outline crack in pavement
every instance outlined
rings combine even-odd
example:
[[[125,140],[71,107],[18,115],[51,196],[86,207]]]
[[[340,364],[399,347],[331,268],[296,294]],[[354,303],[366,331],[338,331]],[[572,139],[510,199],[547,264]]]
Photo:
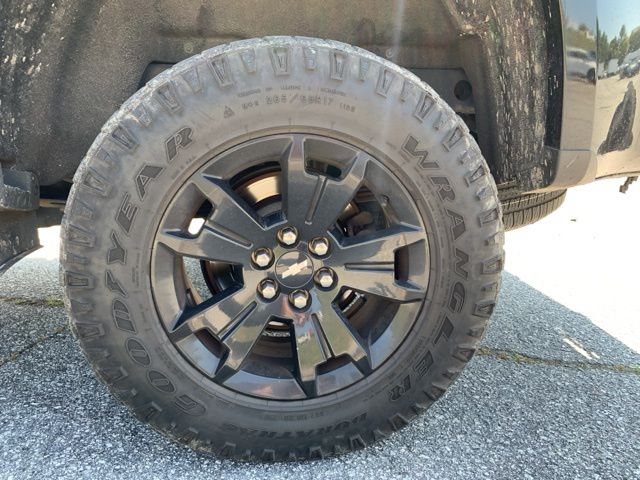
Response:
[[[524,354],[511,350],[496,349],[485,347],[481,347],[476,351],[476,355],[485,356],[505,361],[521,364],[525,364],[542,365],[577,369],[584,370],[599,370],[637,375],[640,375],[640,366],[629,366],[621,364],[608,364],[571,361],[556,359],[548,359],[536,356],[532,356]]]
[[[14,362],[24,354],[27,353],[34,348],[46,342],[47,341],[57,337],[69,329],[67,325],[56,328],[49,334],[39,337],[24,347],[11,353],[5,358],[0,358],[0,368],[7,364]]]
[[[64,300],[57,298],[33,299],[25,297],[0,296],[0,303],[8,303],[16,305],[27,306],[36,306],[55,307],[59,307],[64,306]]]
[[[598,370],[637,375],[640,375],[640,366],[630,366],[622,364],[611,364],[593,363],[543,358],[543,357],[527,355],[513,350],[499,349],[485,347],[481,347],[476,351],[476,355],[483,356],[519,364],[540,365],[586,370]],[[58,336],[68,330],[68,326],[65,325],[56,329],[49,334],[41,336],[21,349],[13,352],[3,359],[0,358],[0,368],[7,364],[15,361],[24,354],[43,343]],[[0,297],[0,302],[9,302],[20,305],[32,305],[55,306],[63,305],[63,301],[56,299],[32,300],[20,297]]]

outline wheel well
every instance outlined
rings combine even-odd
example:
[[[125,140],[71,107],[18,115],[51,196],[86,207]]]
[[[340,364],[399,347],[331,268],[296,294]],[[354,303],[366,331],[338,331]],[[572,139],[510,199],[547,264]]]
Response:
[[[17,22],[7,21],[0,33],[4,48],[26,59],[16,67],[7,62],[0,64],[3,100],[0,110],[0,125],[6,133],[0,146],[0,164],[35,173],[44,188],[43,195],[55,199],[65,195],[58,183],[71,177],[106,119],[156,71],[215,45],[241,39],[280,33],[330,38],[359,46],[408,68],[433,86],[464,120],[476,138],[497,182],[517,182],[524,190],[545,182],[553,175],[544,162],[543,146],[553,146],[559,137],[557,100],[559,86],[549,87],[545,73],[558,65],[554,22],[559,22],[556,0],[548,0],[525,6],[497,5],[489,0],[449,2],[445,0],[409,0],[392,4],[381,0],[373,7],[369,0],[317,2],[313,0],[290,2],[234,2],[206,1],[199,4],[166,0],[150,8],[144,0],[117,0],[101,6],[77,0],[68,2],[64,7],[38,0],[24,20],[30,31],[21,37],[9,27]],[[11,1],[7,9],[8,17],[24,17],[18,1]]]

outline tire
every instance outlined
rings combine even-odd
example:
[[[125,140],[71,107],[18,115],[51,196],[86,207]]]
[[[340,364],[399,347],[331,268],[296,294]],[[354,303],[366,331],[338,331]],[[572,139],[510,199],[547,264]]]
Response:
[[[324,457],[364,447],[404,426],[441,396],[475,353],[494,307],[503,266],[503,227],[497,189],[477,146],[461,119],[434,92],[411,73],[352,45],[299,37],[275,37],[228,43],[187,59],[152,80],[124,104],[104,126],[75,175],[62,226],[62,272],[72,330],[98,376],[136,416],[170,438],[200,450],[238,459],[273,461]],[[166,312],[158,306],[179,297],[177,276],[162,275],[163,268],[175,273],[181,264],[158,259],[167,252],[158,239],[189,237],[186,233],[165,230],[194,179],[202,182],[202,167],[240,169],[247,156],[233,156],[236,146],[267,155],[267,147],[253,148],[254,142],[284,141],[291,152],[298,136],[304,135],[305,146],[334,142],[338,151],[357,149],[358,153],[342,171],[350,178],[357,158],[368,158],[366,175],[384,172],[385,182],[367,177],[372,192],[388,189],[385,195],[375,194],[374,204],[382,209],[383,233],[398,212],[413,217],[417,232],[424,233],[424,240],[397,250],[381,249],[393,277],[385,276],[384,288],[398,288],[402,295],[413,288],[421,299],[406,304],[395,303],[405,297],[378,296],[367,272],[362,273],[365,303],[383,301],[395,313],[390,324],[397,328],[398,311],[415,311],[398,346],[374,368],[374,359],[357,374],[367,378],[332,392],[322,390],[315,376],[309,395],[297,400],[264,399],[273,394],[279,383],[254,395],[238,392],[251,386],[214,381],[216,373],[228,367],[237,345],[218,357],[211,379],[164,324]],[[332,343],[327,351],[327,366],[313,371],[311,376],[353,371],[356,355],[335,358],[339,351]],[[208,211],[208,225],[236,204],[221,202]],[[287,371],[283,378],[287,385],[302,378],[302,369]],[[295,183],[277,197],[288,205],[294,205],[293,194]],[[301,340],[291,323],[281,322],[293,340],[293,350]],[[315,174],[317,185],[333,185],[346,182]],[[383,338],[370,332],[368,356]],[[245,284],[259,268],[254,264],[243,268]],[[421,260],[404,267],[399,251]],[[392,280],[401,270],[419,283]],[[201,246],[203,230],[184,242]],[[364,320],[382,323],[382,310]],[[337,262],[335,272],[358,268]],[[245,364],[235,364],[237,375],[247,375]],[[332,243],[334,260],[344,246]],[[283,282],[278,302],[286,304]],[[251,305],[268,305],[263,296]],[[306,247],[322,255],[311,240]],[[292,207],[285,211],[293,216],[301,213]],[[282,182],[295,178],[292,169]],[[310,287],[315,299],[321,288]],[[290,358],[306,359],[300,351]],[[307,223],[298,225],[301,237]]]
[[[563,203],[566,197],[566,190],[528,194],[523,194],[507,188],[499,188],[499,195],[501,203],[503,215],[503,223],[506,231],[514,230],[534,223],[546,217],[558,209]]]

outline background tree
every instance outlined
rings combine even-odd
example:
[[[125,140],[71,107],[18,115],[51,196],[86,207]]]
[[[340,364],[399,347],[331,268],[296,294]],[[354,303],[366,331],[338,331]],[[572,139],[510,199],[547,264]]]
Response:
[[[629,50],[630,52],[634,52],[640,49],[640,27],[639,27],[635,29],[634,29],[630,35],[629,38]]]
[[[600,31],[597,25],[597,49],[598,57],[599,61],[605,64],[605,65],[613,58],[608,37],[606,33]]]
[[[623,25],[621,28],[618,39],[618,51],[617,53],[618,63],[620,66],[623,62],[629,50],[630,43],[628,34],[627,33],[626,25]]]

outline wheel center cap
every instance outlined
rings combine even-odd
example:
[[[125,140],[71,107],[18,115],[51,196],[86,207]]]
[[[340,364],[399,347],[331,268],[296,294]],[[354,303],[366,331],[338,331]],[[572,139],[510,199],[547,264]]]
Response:
[[[313,275],[313,263],[310,257],[305,253],[298,251],[284,253],[277,261],[275,266],[275,270],[278,281],[282,284],[288,287],[295,288],[303,286],[311,280]]]

